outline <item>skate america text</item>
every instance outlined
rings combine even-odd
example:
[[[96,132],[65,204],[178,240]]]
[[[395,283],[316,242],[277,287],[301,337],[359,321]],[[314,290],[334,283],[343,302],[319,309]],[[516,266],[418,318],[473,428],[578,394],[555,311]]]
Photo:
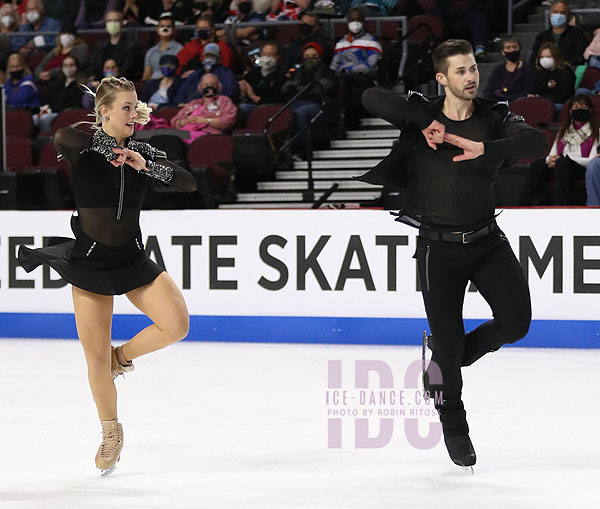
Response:
[[[321,291],[343,291],[348,281],[353,280],[363,281],[365,290],[371,292],[380,289],[393,292],[398,290],[397,271],[400,256],[410,259],[414,249],[409,246],[409,236],[377,235],[371,238],[350,234],[344,251],[339,250],[336,274],[326,273],[318,257],[327,249],[332,235],[321,235],[316,242],[307,242],[306,236],[295,236],[292,241],[278,235],[270,235],[263,238],[257,247],[258,255],[271,276],[257,274],[256,281],[259,286],[269,291],[279,291],[290,284],[290,274],[295,274],[295,289],[306,290],[307,274],[311,273]],[[238,248],[238,236],[224,236],[172,236],[170,245],[180,249],[182,271],[181,288],[191,289],[191,276],[197,249],[208,247],[208,289],[213,290],[238,290],[238,281],[235,277],[236,255],[247,256],[248,250],[243,253],[235,252]],[[530,236],[519,236],[518,257],[528,279],[531,266],[539,278],[548,272],[552,280],[552,292],[556,294],[564,293],[564,268],[563,259],[565,238],[553,235],[545,245],[535,245]],[[600,283],[588,282],[600,268],[600,259],[585,254],[587,248],[600,246],[600,236],[573,236],[573,294],[600,293]],[[19,245],[37,246],[33,236],[10,236],[6,244],[8,253],[8,288],[35,288],[35,280],[23,277],[17,270],[19,266],[16,255]],[[387,259],[385,281],[375,281],[367,254],[372,249],[382,249]],[[167,269],[162,252],[169,248],[155,236],[148,236],[145,245],[146,252],[161,266]],[[46,266],[43,266],[42,288],[62,288],[67,284]],[[295,268],[281,260],[286,253],[295,255]],[[49,237],[43,237],[42,244],[47,245]],[[416,290],[420,287],[415,271]],[[472,285],[468,291],[477,291]],[[274,270],[277,278],[271,277]],[[206,263],[202,258],[203,270]]]
[[[342,432],[349,434],[353,431],[355,448],[378,448],[386,446],[391,440],[395,425],[400,427],[409,443],[418,449],[428,449],[434,447],[441,438],[441,425],[438,421],[439,415],[433,403],[440,405],[444,395],[438,392],[434,394],[424,393],[417,389],[420,376],[421,361],[414,361],[402,372],[403,389],[394,389],[394,372],[387,362],[379,360],[357,360],[353,361],[329,360],[327,367],[328,384],[325,393],[325,401],[328,425],[328,448],[342,448]],[[370,385],[378,385],[378,389],[371,389]],[[426,435],[422,436],[422,431],[429,431]],[[398,418],[404,418],[399,423]]]

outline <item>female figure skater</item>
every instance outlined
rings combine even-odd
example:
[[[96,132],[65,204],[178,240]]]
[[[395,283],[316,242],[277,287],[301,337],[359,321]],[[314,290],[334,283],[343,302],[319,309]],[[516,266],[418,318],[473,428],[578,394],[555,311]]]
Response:
[[[132,360],[182,339],[188,334],[189,316],[182,294],[169,275],[145,255],[139,224],[139,216],[149,176],[191,193],[198,185],[190,173],[167,160],[166,154],[145,143],[133,141],[134,123],[148,123],[150,108],[138,101],[133,83],[123,78],[108,77],[102,80],[95,94],[94,136],[73,128],[64,128],[57,131],[53,140],[58,152],[68,159],[72,167],[71,178],[77,208],[70,221],[76,239],[54,238],[49,247],[33,250],[21,245],[18,259],[27,273],[43,263],[55,269],[65,280],[71,283],[76,324],[88,367],[88,378],[102,427],[102,440],[95,461],[103,476],[113,471],[123,446],[123,429],[117,418],[117,394],[113,379],[120,374],[134,370]],[[111,347],[111,327],[114,295],[125,294],[132,303],[154,322],[120,347]]]

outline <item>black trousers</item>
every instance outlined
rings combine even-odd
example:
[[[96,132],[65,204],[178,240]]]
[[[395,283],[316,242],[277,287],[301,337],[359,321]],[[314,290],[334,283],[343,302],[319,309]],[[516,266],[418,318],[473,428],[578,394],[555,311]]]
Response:
[[[573,196],[574,182],[576,180],[585,178],[585,167],[566,157],[561,156],[556,160],[554,168],[548,167],[544,159],[539,159],[534,161],[530,164],[526,175],[526,179],[519,202],[523,205],[530,205],[535,204],[535,198],[542,188],[549,182],[554,180],[555,182],[553,201],[553,205],[575,205]]]
[[[524,337],[528,331],[531,319],[531,306],[529,290],[523,271],[502,231],[497,229],[488,235],[472,243],[466,244],[428,240],[418,236],[416,255],[426,312],[432,336],[432,358],[440,367],[442,374],[443,403],[436,403],[445,432],[469,432],[461,397],[462,387],[461,367],[470,365],[488,352],[496,350],[506,343],[513,343]],[[493,310],[493,318],[465,335],[462,312],[465,293],[470,280]]]

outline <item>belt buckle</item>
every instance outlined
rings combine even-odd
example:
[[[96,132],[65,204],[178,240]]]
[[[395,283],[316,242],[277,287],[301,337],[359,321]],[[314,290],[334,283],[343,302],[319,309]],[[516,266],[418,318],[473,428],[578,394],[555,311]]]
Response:
[[[473,230],[468,232],[463,232],[462,235],[462,244],[467,244],[470,242],[469,239],[468,241],[466,236],[475,233]]]

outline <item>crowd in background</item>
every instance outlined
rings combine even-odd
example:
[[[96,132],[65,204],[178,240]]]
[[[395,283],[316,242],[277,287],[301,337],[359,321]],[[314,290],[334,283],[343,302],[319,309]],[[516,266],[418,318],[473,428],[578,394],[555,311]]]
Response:
[[[226,133],[243,126],[259,105],[284,103],[308,85],[314,83],[292,106],[295,130],[299,133],[292,146],[294,158],[307,158],[307,125],[320,112],[318,123],[343,137],[346,129],[356,129],[365,113],[360,103],[361,91],[376,85],[392,85],[396,76],[383,70],[384,43],[368,30],[365,17],[429,15],[441,20],[445,36],[463,36],[472,42],[478,63],[488,62],[489,40],[501,30],[494,24],[506,2],[478,0],[234,0],[229,3],[216,0],[23,0],[0,2],[0,81],[4,83],[8,107],[30,109],[39,133],[49,132],[57,115],[68,108],[91,107],[93,99],[83,91],[83,84],[93,91],[104,76],[123,76],[135,82],[139,97],[155,111],[164,108],[180,109],[166,124],[158,119],[152,125],[189,131],[188,143],[206,134]],[[536,204],[536,191],[552,177],[556,180],[554,204],[574,203],[573,184],[579,178],[587,178],[589,186],[600,179],[596,174],[598,125],[576,110],[594,110],[594,104],[581,97],[600,93],[600,77],[590,89],[578,86],[587,67],[600,68],[600,29],[594,31],[594,17],[574,16],[566,2],[540,2],[548,6],[550,27],[537,35],[530,55],[522,55],[518,37],[504,37],[499,48],[506,61],[496,66],[481,95],[490,99],[514,101],[522,97],[545,97],[555,105],[555,143],[545,162],[535,164],[522,200]],[[269,26],[234,26],[241,22],[287,21],[298,21],[299,34],[281,48]],[[346,18],[345,34],[336,40],[329,39],[321,28],[323,18]],[[155,27],[149,45],[139,45],[139,35],[126,27]],[[81,29],[100,28],[105,32],[93,38],[80,36]],[[584,133],[589,137],[581,140],[578,158],[573,144]],[[596,205],[594,194],[599,191],[588,191],[588,204]],[[560,116],[562,106],[566,104],[569,114]],[[38,32],[59,32],[55,35],[34,35]],[[586,1],[584,7],[600,7]],[[232,25],[232,30],[216,26]]]

